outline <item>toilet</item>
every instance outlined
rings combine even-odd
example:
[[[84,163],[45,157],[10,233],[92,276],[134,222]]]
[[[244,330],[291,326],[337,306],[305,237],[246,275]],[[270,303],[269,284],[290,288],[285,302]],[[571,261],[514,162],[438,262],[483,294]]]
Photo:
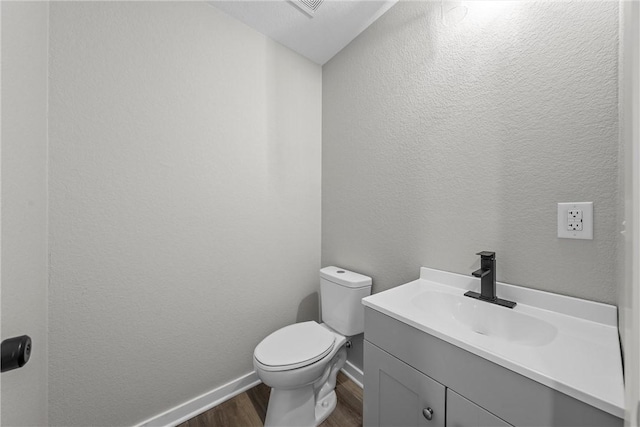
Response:
[[[286,326],[274,332],[262,340],[255,348],[253,358],[254,367],[258,376],[271,390],[264,427],[286,426],[307,427],[317,426],[328,417],[335,408],[337,402],[335,390],[336,378],[339,370],[344,366],[347,356],[346,347],[348,338],[364,331],[364,310],[360,300],[371,293],[371,278],[354,272],[331,266],[320,269],[320,286],[322,322],[309,321]]]

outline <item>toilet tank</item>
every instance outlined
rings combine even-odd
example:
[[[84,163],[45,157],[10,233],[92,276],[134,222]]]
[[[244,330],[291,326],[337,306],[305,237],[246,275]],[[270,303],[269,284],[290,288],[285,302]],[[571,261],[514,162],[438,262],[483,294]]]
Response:
[[[320,282],[322,322],[326,324],[334,330],[346,336],[353,336],[364,332],[364,308],[361,302],[362,298],[370,295],[372,279],[366,276],[333,266],[320,269]]]

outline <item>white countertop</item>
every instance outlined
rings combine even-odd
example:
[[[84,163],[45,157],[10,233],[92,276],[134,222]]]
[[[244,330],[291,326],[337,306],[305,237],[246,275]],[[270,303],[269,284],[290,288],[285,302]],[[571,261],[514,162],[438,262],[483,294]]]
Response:
[[[462,296],[466,290],[479,291],[480,280],[473,277],[422,267],[420,279],[364,298],[364,305],[522,375],[616,416],[624,419],[624,394],[621,353],[617,325],[617,307],[609,305],[501,283],[497,283],[497,297],[517,302],[517,307],[510,309]]]

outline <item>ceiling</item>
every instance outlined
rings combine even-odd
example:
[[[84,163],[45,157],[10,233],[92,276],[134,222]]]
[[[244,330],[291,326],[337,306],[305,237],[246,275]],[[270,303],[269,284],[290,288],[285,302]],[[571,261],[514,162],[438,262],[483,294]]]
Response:
[[[274,40],[308,58],[322,66],[397,2],[398,0],[260,0],[253,1],[238,0],[229,0],[225,1],[211,1],[210,4]],[[308,6],[317,7],[315,13]]]

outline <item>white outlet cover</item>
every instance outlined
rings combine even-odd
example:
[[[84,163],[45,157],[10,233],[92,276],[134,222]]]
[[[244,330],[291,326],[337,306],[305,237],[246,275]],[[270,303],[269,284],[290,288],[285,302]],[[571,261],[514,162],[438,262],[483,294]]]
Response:
[[[557,208],[557,232],[558,238],[581,239],[593,240],[593,202],[571,202],[569,203],[558,203]],[[569,210],[574,210],[576,209],[581,210],[583,223],[582,230],[568,230],[569,216]]]

